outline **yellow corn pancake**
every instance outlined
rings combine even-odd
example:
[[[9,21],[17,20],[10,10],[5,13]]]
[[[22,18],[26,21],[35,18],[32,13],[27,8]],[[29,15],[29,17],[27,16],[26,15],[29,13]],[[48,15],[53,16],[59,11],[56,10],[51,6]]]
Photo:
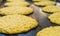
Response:
[[[8,4],[8,2],[3,5],[5,6],[21,6],[25,7],[31,5],[27,2],[23,2],[17,1],[19,2],[9,2]]]
[[[11,2],[22,1],[27,1],[25,0],[6,0],[7,2]]]
[[[7,34],[14,34],[19,33],[26,32],[38,26],[38,22],[34,19],[30,17],[22,15],[6,15],[8,16],[1,17],[0,20],[0,32]]]
[[[0,14],[10,15],[13,14],[24,14],[24,15],[33,13],[33,9],[29,7],[4,7],[6,8],[1,8],[0,10]]]
[[[51,1],[49,0],[33,0],[32,1],[36,2],[47,1]]]
[[[55,27],[51,27],[45,28],[37,33],[37,36],[60,36],[60,26],[53,26]]]
[[[60,12],[60,6],[47,6],[43,8],[42,11],[49,13],[53,13]]]
[[[49,1],[42,1],[40,2],[35,2],[34,5],[39,6],[49,6],[57,4],[55,3],[57,2]]]
[[[54,23],[60,25],[60,11],[59,13],[55,13],[51,15],[48,17],[52,23]]]

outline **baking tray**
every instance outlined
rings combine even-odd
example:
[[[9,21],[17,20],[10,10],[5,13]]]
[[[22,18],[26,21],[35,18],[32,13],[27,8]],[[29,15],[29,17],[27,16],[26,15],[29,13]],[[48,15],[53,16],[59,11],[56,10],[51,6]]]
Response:
[[[56,26],[56,25],[50,22],[48,18],[48,17],[50,14],[42,12],[41,9],[43,7],[38,7],[33,5],[32,3],[30,6],[30,7],[34,9],[34,13],[30,15],[32,17],[37,20],[39,24],[38,27],[37,27],[33,29],[28,32],[20,34],[9,35],[7,34],[0,34],[0,36],[36,36],[37,32],[43,29],[44,28],[51,26]],[[3,3],[2,1],[1,7],[3,7],[3,5],[5,2],[5,0],[3,0]],[[60,3],[57,3],[58,6],[60,6]],[[32,2],[30,0],[27,2]]]

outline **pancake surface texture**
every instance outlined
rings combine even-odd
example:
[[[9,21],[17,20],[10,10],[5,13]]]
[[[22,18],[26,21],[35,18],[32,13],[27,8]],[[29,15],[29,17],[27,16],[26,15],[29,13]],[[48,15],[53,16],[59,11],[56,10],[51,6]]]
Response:
[[[55,3],[57,2],[49,1],[42,1],[40,2],[35,2],[34,5],[39,6],[49,6],[57,4]]]
[[[24,15],[29,14],[33,13],[33,9],[29,7],[4,7],[6,8],[1,8],[0,10],[0,14],[10,15],[13,14],[26,14]]]
[[[43,8],[42,7],[42,11],[49,13],[53,13],[60,12],[60,6],[47,6]]]
[[[38,22],[34,19],[30,17],[22,15],[6,15],[8,16],[1,17],[0,20],[0,32],[7,34],[14,34],[19,33],[26,32],[38,26]]]
[[[21,6],[25,7],[31,5],[27,2],[23,2],[17,1],[19,2],[11,2],[7,3],[9,2],[5,3],[4,7],[5,6]]]
[[[53,27],[49,27],[42,30],[37,33],[37,36],[60,36],[60,26],[55,26]]]
[[[12,2],[23,1],[25,2],[27,0],[7,0],[7,2]]]
[[[51,1],[49,0],[33,0],[32,1],[36,2],[47,1]]]
[[[55,13],[51,15],[48,17],[52,23],[54,23],[60,25],[60,11],[59,13]]]

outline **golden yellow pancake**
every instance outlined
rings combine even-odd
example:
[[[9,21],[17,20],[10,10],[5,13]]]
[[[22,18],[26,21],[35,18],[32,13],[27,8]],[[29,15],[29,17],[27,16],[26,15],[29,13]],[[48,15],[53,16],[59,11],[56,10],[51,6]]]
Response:
[[[32,1],[36,2],[47,1],[51,1],[49,0],[33,0]]]
[[[19,33],[26,32],[38,26],[38,22],[34,19],[30,17],[22,15],[6,15],[8,16],[1,17],[0,20],[0,31],[1,33],[10,34],[14,34]]]
[[[53,13],[60,12],[60,6],[45,6],[47,7],[43,7],[42,10],[43,11],[49,13]]]
[[[4,7],[6,8],[1,8],[0,10],[0,14],[10,15],[17,14],[21,14],[25,15],[33,13],[33,9],[29,7]]]
[[[26,7],[30,5],[28,2],[9,2],[8,4],[8,2],[3,5],[5,6],[19,6]]]
[[[48,17],[52,23],[54,23],[60,25],[60,12],[58,13],[54,13]]]
[[[23,1],[27,1],[25,0],[5,0],[8,2],[12,2]]]
[[[60,26],[54,26],[52,27],[53,26],[45,28],[44,29],[38,32],[36,36],[60,36]]]
[[[57,4],[55,3],[57,2],[49,1],[42,1],[40,2],[34,2],[34,5],[39,6],[49,6]]]

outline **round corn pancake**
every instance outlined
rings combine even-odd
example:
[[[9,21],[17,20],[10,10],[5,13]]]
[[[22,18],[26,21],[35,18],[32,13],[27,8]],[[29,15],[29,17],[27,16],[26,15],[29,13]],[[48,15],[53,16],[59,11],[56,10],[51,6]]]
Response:
[[[19,2],[12,2],[8,3],[8,2],[3,5],[5,6],[21,6],[25,7],[31,5],[27,2],[23,2],[17,1]]]
[[[6,0],[7,2],[11,2],[22,1],[27,1],[25,0]]]
[[[53,13],[60,12],[60,6],[47,6],[43,8],[42,7],[42,11],[49,13]]]
[[[33,13],[33,9],[29,7],[4,7],[6,8],[1,8],[0,10],[0,14],[8,15],[15,14],[24,14],[24,15]]]
[[[37,36],[60,36],[60,26],[55,26],[53,27],[49,27],[42,30],[37,33]]]
[[[49,0],[33,0],[32,1],[36,2],[47,1],[51,1]]]
[[[34,2],[34,5],[39,6],[49,6],[57,4],[55,3],[57,2],[49,1],[42,1],[40,2]]]
[[[30,17],[22,15],[6,15],[8,16],[1,17],[0,20],[0,29],[1,31],[0,32],[7,34],[14,34],[19,33],[26,32],[38,26],[38,22],[34,19]]]
[[[56,24],[60,25],[60,11],[59,13],[55,13],[51,15],[48,17],[52,23],[56,23]]]

